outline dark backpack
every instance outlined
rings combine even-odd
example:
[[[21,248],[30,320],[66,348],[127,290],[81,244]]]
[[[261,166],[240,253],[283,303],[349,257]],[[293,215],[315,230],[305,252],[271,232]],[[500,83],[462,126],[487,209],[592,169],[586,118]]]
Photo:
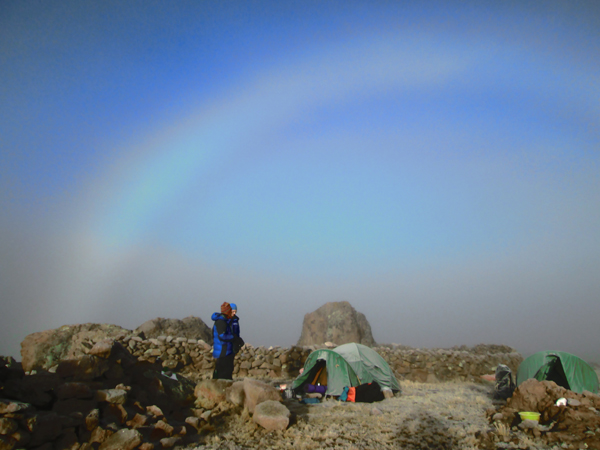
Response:
[[[236,354],[239,352],[244,345],[245,343],[243,339],[239,336],[234,336],[233,345],[233,353]]]
[[[495,392],[494,396],[497,398],[506,399],[512,396],[515,389],[515,385],[512,376],[511,370],[507,365],[499,364],[496,369],[495,374],[495,384],[494,386]]]
[[[360,385],[355,387],[355,402],[365,402],[370,403],[384,400],[384,395],[379,384],[375,381],[365,384]]]

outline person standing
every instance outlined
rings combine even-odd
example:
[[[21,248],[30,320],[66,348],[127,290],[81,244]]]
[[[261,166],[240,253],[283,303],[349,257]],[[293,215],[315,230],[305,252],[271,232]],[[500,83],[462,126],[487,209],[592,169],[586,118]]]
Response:
[[[240,336],[239,319],[237,315],[237,305],[233,303],[230,304],[232,311],[232,320],[231,318],[232,329],[234,336]]]
[[[233,345],[233,349],[234,355],[238,353],[245,343],[243,339],[241,338],[240,333],[239,318],[237,315],[237,305],[233,303],[230,304],[232,311],[232,318],[230,322],[231,324],[232,330],[234,337]]]
[[[213,373],[213,379],[232,379],[233,375],[235,353],[233,349],[234,336],[232,326],[233,315],[231,305],[225,301],[221,306],[221,313],[216,312],[212,314],[211,318],[214,322],[213,327],[213,357],[216,359],[215,364],[215,369]]]

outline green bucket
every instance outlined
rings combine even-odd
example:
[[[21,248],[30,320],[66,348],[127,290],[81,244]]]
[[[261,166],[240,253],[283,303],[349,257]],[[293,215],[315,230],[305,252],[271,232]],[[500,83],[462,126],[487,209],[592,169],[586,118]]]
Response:
[[[519,414],[521,418],[521,420],[531,420],[539,423],[540,413],[536,412],[519,412]]]

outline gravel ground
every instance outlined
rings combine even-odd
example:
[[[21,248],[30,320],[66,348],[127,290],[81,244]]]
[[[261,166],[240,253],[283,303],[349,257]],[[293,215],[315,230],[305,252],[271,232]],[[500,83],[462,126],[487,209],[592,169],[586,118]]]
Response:
[[[488,436],[487,443],[488,448],[495,436],[489,432],[495,431],[486,418],[485,411],[494,406],[492,398],[493,389],[491,384],[458,383],[427,384],[403,381],[401,395],[375,403],[345,403],[327,399],[319,404],[304,405],[294,400],[284,402],[292,412],[292,422],[286,431],[268,432],[252,422],[248,414],[240,409],[221,409],[211,419],[211,428],[202,434],[198,442],[186,449],[287,449],[291,448],[304,450],[329,448],[336,449],[464,449],[487,448],[481,437]]]

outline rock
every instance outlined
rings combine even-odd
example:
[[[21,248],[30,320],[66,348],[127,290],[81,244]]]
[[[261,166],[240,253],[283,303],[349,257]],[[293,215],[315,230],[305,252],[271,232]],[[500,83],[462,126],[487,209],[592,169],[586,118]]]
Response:
[[[140,432],[136,430],[126,429],[121,429],[112,435],[99,446],[99,450],[132,450],[142,443],[142,436]]]
[[[160,420],[154,424],[150,426],[150,430],[151,430],[149,438],[152,441],[157,441],[163,438],[171,436],[174,428],[162,420]]]
[[[181,437],[175,436],[171,437],[167,437],[160,439],[160,441],[162,448],[171,448],[178,444],[179,441],[181,441]]]
[[[26,420],[26,424],[27,430],[31,433],[32,437],[28,447],[32,448],[53,440],[57,438],[60,434],[62,429],[60,416],[53,412],[44,412],[42,411],[31,417]]]
[[[278,401],[278,402],[282,400],[280,392],[274,387],[258,380],[247,378],[243,379],[244,393],[244,407],[248,409],[250,413],[254,413],[256,406],[263,402],[270,400]]]
[[[0,356],[0,382],[15,378],[21,378],[24,374],[21,363],[17,362],[12,357],[8,356]]]
[[[56,441],[54,448],[64,450],[79,450],[80,446],[76,432],[74,428],[68,428],[64,430]]]
[[[109,338],[115,338],[132,332],[115,325],[86,323],[88,324],[66,325],[59,328],[34,333],[25,337],[21,344],[22,367],[25,372],[40,369],[47,370],[63,360],[76,359],[86,354],[90,342],[97,342]]]
[[[127,391],[122,389],[107,389],[103,390],[98,390],[95,398],[99,401],[106,402],[114,404],[124,404],[127,399]]]
[[[163,362],[162,365],[165,369],[172,371],[176,371],[182,368],[182,363],[179,361],[170,359]]]
[[[339,345],[354,342],[369,346],[374,346],[375,342],[373,338],[371,328],[364,314],[358,312],[346,301],[334,302],[327,303],[315,311],[305,315],[301,335],[297,345],[302,346],[318,345],[328,342],[334,342]]]
[[[158,406],[154,405],[149,405],[151,406],[147,406],[146,409],[147,413],[150,414],[155,417],[164,417],[164,415],[162,411]]]
[[[89,385],[85,383],[79,382],[68,382],[58,386],[55,390],[56,397],[60,400],[72,398],[79,398],[83,399],[88,398],[92,398],[93,392]]]
[[[106,359],[110,357],[113,347],[115,341],[112,339],[105,339],[98,342],[89,350],[88,354],[94,356]]]
[[[129,428],[133,428],[136,429],[144,426],[148,424],[149,418],[147,415],[144,415],[137,413],[131,419],[126,422],[126,424]]]
[[[92,431],[89,439],[89,443],[94,444],[101,444],[107,441],[115,432],[111,430],[102,426],[96,426]],[[97,445],[94,445],[94,448],[97,448]]]
[[[93,409],[86,415],[85,420],[85,425],[87,430],[90,431],[97,427],[99,423],[100,417],[100,413],[99,409]]]
[[[147,442],[143,442],[138,448],[138,450],[153,450],[155,449],[155,445],[153,443]],[[79,449],[82,450],[84,449]]]
[[[16,448],[17,442],[13,437],[9,436],[0,435],[0,449],[3,450],[11,450]],[[52,450],[52,448],[49,449]]]
[[[101,376],[108,371],[110,366],[107,360],[89,355],[83,355],[78,359],[64,360],[59,363],[55,373],[62,378],[72,378],[77,381],[88,381]]]
[[[194,392],[196,399],[196,403],[197,405],[207,409],[212,409],[218,404],[226,400],[226,389],[233,385],[233,380],[215,379],[211,379],[202,381],[196,385]]]
[[[18,423],[14,420],[13,419],[0,417],[0,435],[9,435],[17,431],[18,427]]]
[[[243,406],[245,398],[244,385],[243,381],[235,381],[232,385],[225,389],[226,400],[233,404],[237,406]]]
[[[269,431],[284,430],[288,427],[289,423],[290,411],[284,405],[277,401],[271,400],[267,400],[257,405],[254,411],[253,417],[253,421]]]
[[[594,402],[594,397],[577,393],[559,386],[553,381],[529,379],[520,384],[514,392],[512,397],[508,399],[506,405],[496,412],[492,410],[488,415],[494,421],[500,421],[511,427],[516,423],[518,427],[538,438],[545,432],[544,439],[549,443],[584,442],[591,448],[596,448],[600,443],[600,438],[594,430],[600,429],[600,416],[597,412],[600,402]],[[535,411],[541,414],[539,422],[527,420],[520,420],[519,411]],[[560,398],[566,398],[569,404],[560,406],[556,405],[556,400]],[[550,429],[551,433],[545,433]]]
[[[53,404],[52,409],[55,412],[59,414],[66,415],[72,412],[80,412],[85,415],[97,407],[97,403],[94,399],[85,399],[69,398],[71,399],[59,400]]]
[[[31,409],[31,405],[23,402],[9,400],[7,399],[0,399],[0,414],[21,413]]]
[[[139,326],[135,331],[137,334],[143,332],[147,338],[158,338],[161,336],[166,336],[185,337],[187,342],[188,339],[199,339],[212,344],[212,329],[207,326],[199,317],[189,316],[182,320],[176,319],[157,318],[148,321]]]
[[[513,394],[507,401],[507,405],[518,411],[529,411],[540,412],[549,407],[554,405],[554,398],[558,398],[565,397],[567,390],[557,385],[556,383],[547,381],[540,381],[533,379],[528,379],[519,385]]]
[[[52,392],[61,382],[60,378],[53,374],[47,373],[39,373],[41,374],[32,375],[17,379],[10,379],[5,382],[2,388],[2,396],[28,403],[36,407],[47,408],[51,403],[53,399]]]
[[[197,430],[200,428],[200,420],[198,417],[190,416],[185,419],[185,423],[193,427]]]
[[[15,440],[17,444],[15,448],[19,448],[19,449],[23,448],[27,446],[31,440],[31,434],[21,429],[18,430],[11,434],[11,438]]]
[[[382,413],[382,412],[379,408],[375,407],[373,407],[370,411],[370,415],[381,415]]]
[[[191,407],[195,401],[194,390],[194,383],[183,376],[179,375],[176,380],[164,376],[157,370],[151,369],[143,370],[140,368],[135,375],[132,382],[144,391],[144,398],[145,404],[156,405],[167,415],[179,410],[185,409]]]

